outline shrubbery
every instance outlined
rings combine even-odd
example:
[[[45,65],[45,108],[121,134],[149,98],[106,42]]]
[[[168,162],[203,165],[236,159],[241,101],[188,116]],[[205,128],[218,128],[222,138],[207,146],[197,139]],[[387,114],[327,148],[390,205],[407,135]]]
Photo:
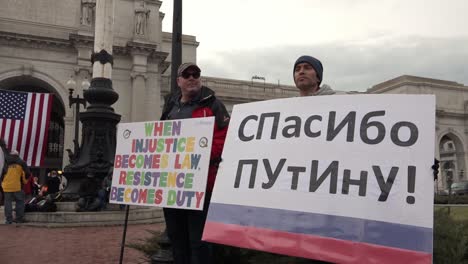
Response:
[[[435,195],[434,199],[434,203],[437,204],[449,204],[447,203],[454,204],[468,204],[468,195],[452,195],[449,203],[449,196],[445,195],[444,196],[440,195]]]
[[[434,216],[434,249],[433,262],[434,264],[459,263],[468,263],[468,222],[459,222],[452,219],[448,214],[446,210],[436,210]]]

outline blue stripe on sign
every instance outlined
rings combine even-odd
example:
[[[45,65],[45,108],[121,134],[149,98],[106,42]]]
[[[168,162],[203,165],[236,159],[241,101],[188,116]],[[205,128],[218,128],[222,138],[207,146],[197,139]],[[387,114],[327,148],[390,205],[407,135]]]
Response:
[[[384,246],[429,253],[432,253],[433,247],[433,232],[431,228],[427,228],[372,220],[320,214],[286,210],[215,203],[211,203],[209,210],[207,221],[221,222],[221,223],[255,227],[283,231],[293,233],[313,235],[351,241],[374,244]]]

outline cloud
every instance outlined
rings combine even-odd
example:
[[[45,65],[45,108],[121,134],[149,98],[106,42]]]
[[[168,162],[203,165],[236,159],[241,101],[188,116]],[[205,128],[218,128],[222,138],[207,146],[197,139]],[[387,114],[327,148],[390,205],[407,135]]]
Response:
[[[468,85],[468,37],[450,38],[434,38],[415,36],[409,36],[387,37],[383,34],[376,34],[373,38],[360,41],[350,41],[343,43],[332,43],[309,45],[295,45],[225,51],[207,52],[203,55],[199,54],[199,63],[207,76],[246,80],[250,80],[253,75],[264,76],[267,82],[293,85],[292,72],[292,67],[296,58],[304,54],[315,56],[324,63],[324,83],[330,84],[334,89],[348,91],[352,90],[363,91],[377,84],[402,75],[410,75],[454,81]]]

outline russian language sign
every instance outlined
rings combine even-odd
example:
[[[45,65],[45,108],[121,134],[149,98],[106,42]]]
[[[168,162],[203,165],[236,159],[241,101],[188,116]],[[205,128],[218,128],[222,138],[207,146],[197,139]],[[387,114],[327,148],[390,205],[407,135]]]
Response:
[[[268,101],[238,105],[234,107],[229,129],[203,235],[203,239],[213,242],[338,263],[431,263],[433,244],[433,178],[431,167],[434,157],[435,121],[435,97],[431,95],[338,95],[334,96],[303,97]]]
[[[214,117],[190,119],[129,123],[122,123],[118,125],[116,154],[114,164],[114,170],[110,195],[110,202],[120,204],[154,206],[199,210],[203,209],[213,133]]]

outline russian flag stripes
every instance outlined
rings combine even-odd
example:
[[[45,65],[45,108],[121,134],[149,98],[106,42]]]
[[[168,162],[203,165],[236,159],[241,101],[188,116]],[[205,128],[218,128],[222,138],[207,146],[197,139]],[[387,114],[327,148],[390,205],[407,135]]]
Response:
[[[347,217],[309,213],[276,209],[214,203],[211,203],[208,218],[205,226],[204,239],[212,242],[226,244],[234,246],[273,252],[287,255],[339,263],[432,263],[432,229],[420,227]],[[400,240],[403,235],[408,240]]]

